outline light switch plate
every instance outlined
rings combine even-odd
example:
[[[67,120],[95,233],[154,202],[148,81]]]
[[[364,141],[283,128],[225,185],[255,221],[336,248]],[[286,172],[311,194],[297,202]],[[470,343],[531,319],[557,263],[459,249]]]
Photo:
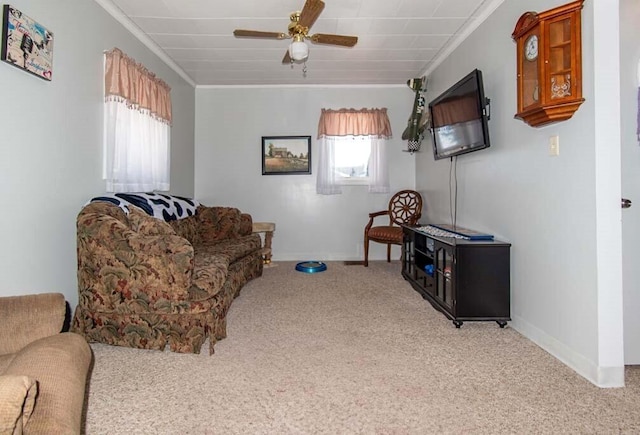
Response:
[[[552,156],[558,156],[559,154],[559,137],[558,135],[554,135],[549,138],[549,155]]]

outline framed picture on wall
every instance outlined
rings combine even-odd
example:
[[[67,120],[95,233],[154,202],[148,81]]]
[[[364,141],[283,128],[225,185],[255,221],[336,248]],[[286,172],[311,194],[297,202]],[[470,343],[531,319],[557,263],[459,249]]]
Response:
[[[262,136],[262,175],[268,175],[297,174],[311,174],[311,136]]]
[[[48,81],[52,81],[53,37],[52,32],[11,5],[3,5],[3,11],[2,32],[0,46],[0,60],[4,61]]]

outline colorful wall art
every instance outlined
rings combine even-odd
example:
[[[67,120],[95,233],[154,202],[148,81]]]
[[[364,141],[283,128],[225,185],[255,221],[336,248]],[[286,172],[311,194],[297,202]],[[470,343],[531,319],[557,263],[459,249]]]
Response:
[[[10,5],[3,5],[2,37],[0,51],[0,59],[46,80],[52,81],[53,41],[53,33],[40,24]]]

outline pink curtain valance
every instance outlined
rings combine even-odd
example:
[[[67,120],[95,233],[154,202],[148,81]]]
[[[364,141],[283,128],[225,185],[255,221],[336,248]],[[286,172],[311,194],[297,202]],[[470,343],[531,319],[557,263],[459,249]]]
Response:
[[[338,110],[326,109],[322,109],[318,127],[318,138],[326,136],[374,136],[378,138],[389,139],[392,134],[386,108],[379,109],[342,109]]]
[[[113,100],[126,102],[127,106],[139,110],[148,111],[153,117],[169,125],[172,121],[171,99],[170,94],[171,88],[162,80],[158,78],[141,64],[126,55],[119,48],[115,48],[105,53],[105,97],[106,101]]]

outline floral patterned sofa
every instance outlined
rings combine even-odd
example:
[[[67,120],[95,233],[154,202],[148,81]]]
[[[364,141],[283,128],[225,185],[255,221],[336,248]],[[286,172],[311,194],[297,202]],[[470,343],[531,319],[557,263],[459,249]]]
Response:
[[[83,207],[77,218],[77,243],[79,302],[74,315],[72,330],[85,336],[88,341],[139,348],[163,350],[167,342],[173,352],[198,353],[206,338],[210,338],[210,354],[216,341],[226,337],[226,315],[233,300],[246,282],[262,275],[261,236],[252,233],[252,217],[232,207],[207,207],[184,198],[149,193],[146,198],[158,196],[157,202],[184,200],[192,203],[192,210],[179,219],[173,214],[164,212],[165,219],[154,217],[131,203],[113,204],[110,198],[97,198]]]

